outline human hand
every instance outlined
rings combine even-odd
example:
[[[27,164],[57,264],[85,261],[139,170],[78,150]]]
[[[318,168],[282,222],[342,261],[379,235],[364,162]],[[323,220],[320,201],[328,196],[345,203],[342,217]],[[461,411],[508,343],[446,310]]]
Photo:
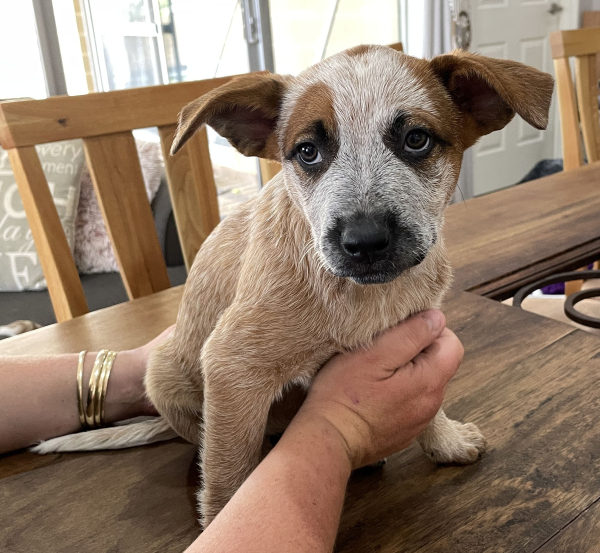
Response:
[[[430,310],[415,315],[378,337],[371,348],[334,356],[316,376],[305,402],[297,416],[296,424],[303,422],[322,424],[324,420],[334,428],[348,455],[352,468],[368,465],[406,447],[422,432],[441,406],[446,386],[460,365],[464,351],[462,345],[454,333],[445,327],[445,317],[439,310]]]

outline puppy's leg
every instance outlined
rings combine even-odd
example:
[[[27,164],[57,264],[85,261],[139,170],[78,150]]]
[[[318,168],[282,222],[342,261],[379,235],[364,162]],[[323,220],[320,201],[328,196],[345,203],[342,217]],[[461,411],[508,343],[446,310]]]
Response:
[[[419,443],[425,452],[437,463],[447,463],[470,464],[478,460],[485,451],[487,442],[475,424],[469,423],[464,424],[447,418],[444,412],[440,409],[436,415],[418,439]]]
[[[206,528],[260,462],[269,411],[271,405],[281,388],[277,389],[269,381],[247,366],[235,364],[216,367],[204,366],[206,380],[204,410],[203,414],[204,426],[200,451],[203,476],[203,487],[198,495],[202,526]],[[261,367],[261,372],[271,372]]]
[[[191,359],[183,358],[181,353],[177,352],[177,344],[173,344],[172,336],[154,350],[150,357],[145,377],[146,394],[159,412],[179,435],[194,444],[199,444],[199,428],[202,414],[203,394],[202,374],[198,355],[190,355]],[[191,377],[196,374],[196,378]]]

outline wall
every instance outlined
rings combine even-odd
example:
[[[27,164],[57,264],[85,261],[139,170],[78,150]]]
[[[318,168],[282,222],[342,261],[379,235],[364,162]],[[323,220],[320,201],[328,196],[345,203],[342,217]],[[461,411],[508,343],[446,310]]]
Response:
[[[580,0],[580,10],[582,14],[585,11],[600,10],[600,0]]]

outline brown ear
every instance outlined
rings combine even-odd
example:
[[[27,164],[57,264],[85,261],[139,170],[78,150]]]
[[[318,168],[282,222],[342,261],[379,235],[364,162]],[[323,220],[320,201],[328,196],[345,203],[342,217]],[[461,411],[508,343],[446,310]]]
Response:
[[[490,58],[460,51],[436,57],[431,60],[431,66],[446,88],[457,107],[465,116],[464,143],[465,148],[474,144],[479,137],[502,128],[510,122],[516,112],[526,121],[537,129],[546,129],[554,81],[550,75],[515,61]]]
[[[255,156],[278,161],[280,156],[275,131],[286,86],[287,78],[265,72],[240,76],[206,94],[184,107],[179,116],[179,125],[171,149],[171,155],[175,154],[202,125],[206,124],[212,127],[245,156]]]

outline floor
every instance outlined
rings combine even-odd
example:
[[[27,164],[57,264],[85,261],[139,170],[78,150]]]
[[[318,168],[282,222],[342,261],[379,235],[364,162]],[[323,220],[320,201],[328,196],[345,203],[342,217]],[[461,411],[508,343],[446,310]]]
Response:
[[[235,211],[238,205],[249,199],[258,193],[259,189],[258,179],[256,173],[251,173],[239,171],[226,167],[214,165],[214,172],[217,189],[221,219]]]

